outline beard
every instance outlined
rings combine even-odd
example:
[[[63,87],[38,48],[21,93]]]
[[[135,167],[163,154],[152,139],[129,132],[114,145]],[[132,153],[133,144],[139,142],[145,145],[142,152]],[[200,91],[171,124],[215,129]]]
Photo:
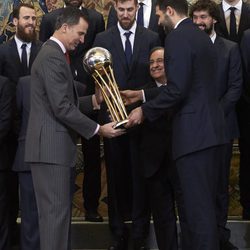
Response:
[[[135,18],[134,20],[129,22],[123,23],[122,20],[119,22],[121,26],[124,30],[129,30],[133,25],[135,21]]]
[[[198,28],[199,28],[204,31],[205,32],[210,36],[212,33],[213,29],[213,25],[209,26],[207,26],[204,24],[196,24]],[[199,27],[203,27],[203,29],[202,29]]]
[[[24,27],[20,25],[18,25],[17,28],[17,34],[16,34],[19,39],[23,41],[28,43],[30,42],[34,42],[36,39],[36,32],[34,27],[30,25],[27,25]],[[25,28],[29,27],[29,26],[34,28],[33,30],[27,33],[25,30]]]
[[[169,32],[174,29],[174,24],[171,19],[167,14],[164,14],[164,22],[163,20],[162,25],[164,28],[165,32],[167,31]]]

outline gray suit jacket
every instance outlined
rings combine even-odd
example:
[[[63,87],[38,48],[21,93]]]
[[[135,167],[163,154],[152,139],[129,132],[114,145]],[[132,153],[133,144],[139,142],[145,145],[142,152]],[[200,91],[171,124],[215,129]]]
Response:
[[[79,108],[84,112],[91,111],[92,107],[91,97],[86,97],[81,100],[78,98],[70,68],[62,51],[58,44],[52,40],[48,40],[42,48],[33,65],[31,73],[31,106],[26,138],[25,153],[25,162],[58,164],[62,165],[73,166],[76,158],[76,151],[77,133],[88,139],[92,137],[98,125],[82,113]]]

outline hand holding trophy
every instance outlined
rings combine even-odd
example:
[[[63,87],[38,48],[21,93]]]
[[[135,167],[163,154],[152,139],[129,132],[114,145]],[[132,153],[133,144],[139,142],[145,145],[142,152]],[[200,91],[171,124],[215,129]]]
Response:
[[[94,47],[88,51],[85,55],[83,59],[83,65],[86,71],[91,74],[95,81],[98,85],[102,93],[104,100],[106,103],[110,113],[112,121],[116,122],[115,128],[123,127],[128,121],[128,116],[117,85],[114,75],[112,67],[112,59],[111,55],[109,51],[103,48],[99,47]]]

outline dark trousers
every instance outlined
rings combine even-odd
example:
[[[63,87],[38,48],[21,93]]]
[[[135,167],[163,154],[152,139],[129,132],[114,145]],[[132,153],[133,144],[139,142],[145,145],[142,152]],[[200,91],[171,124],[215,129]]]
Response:
[[[150,196],[150,202],[153,216],[154,226],[157,243],[159,250],[178,250],[176,218],[175,209],[174,187],[175,177],[174,170],[170,164],[169,166],[169,161],[164,161],[160,169],[151,177],[147,179],[147,186]]]
[[[100,146],[100,138],[97,134],[95,136],[88,140],[82,138],[82,147],[84,163],[84,173],[83,186],[83,190],[82,195],[83,193],[84,206],[85,210],[90,211],[96,211],[98,208],[100,195],[101,193],[101,169]]]
[[[179,181],[179,189],[177,193],[177,198],[179,209],[181,231],[182,233],[182,250],[218,250],[219,246],[216,215],[216,207],[215,203],[216,197],[215,193],[217,180],[217,173],[215,161],[217,152],[217,147],[213,147],[189,154],[177,159],[175,162]]]
[[[3,250],[8,250],[10,249],[9,242],[9,227],[8,220],[9,216],[8,209],[7,190],[7,177],[8,173],[5,171],[0,171],[0,249]]]
[[[32,250],[36,249],[39,250],[40,248],[39,232],[38,213],[36,202],[34,189],[33,184],[32,176],[30,171],[24,172],[18,172],[20,188],[20,197],[21,219],[21,236],[20,240],[21,244],[21,250]]]
[[[218,147],[218,157],[216,162],[218,163],[218,179],[216,195],[216,207],[217,219],[219,234],[220,241],[225,242],[229,240],[230,238],[230,229],[226,228],[227,220],[228,216],[229,196],[228,190],[229,184],[230,168],[231,164],[232,152],[233,141],[231,141],[231,142],[224,145]]]
[[[249,155],[250,149],[250,115],[249,117],[250,111],[250,104],[246,102],[242,97],[237,106],[238,121],[240,132],[239,144],[240,156],[240,167],[239,176],[240,198],[240,202],[243,208],[249,211],[250,211],[250,180],[249,182],[250,174],[250,153]]]
[[[126,234],[127,229],[124,221],[129,219],[133,221],[132,236],[135,239],[143,238],[147,237],[150,219],[150,215],[149,202],[145,201],[146,195],[146,189],[145,180],[139,172],[138,165],[138,145],[134,144],[134,141],[130,141],[130,136],[125,135],[118,138],[110,139],[105,139],[104,143],[107,174],[108,196],[108,200],[109,226],[114,238],[118,238]]]

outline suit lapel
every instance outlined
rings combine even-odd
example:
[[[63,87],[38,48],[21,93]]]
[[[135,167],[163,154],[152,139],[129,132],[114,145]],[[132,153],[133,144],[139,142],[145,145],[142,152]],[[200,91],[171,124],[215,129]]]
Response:
[[[136,66],[136,62],[141,48],[141,42],[144,40],[142,39],[143,33],[143,28],[139,26],[138,25],[136,29],[135,36],[133,50],[132,60],[130,68],[130,72],[129,72],[131,75],[131,71],[132,73],[134,67]]]
[[[12,63],[16,65],[18,69],[22,68],[21,62],[20,59],[18,52],[17,46],[15,40],[16,39],[12,39],[10,42],[10,52],[9,50],[11,60],[15,63]]]
[[[221,30],[222,34],[226,34],[226,37],[230,36],[229,35],[226,25],[225,17],[222,5],[222,4],[221,2],[220,6],[219,10],[220,8],[221,23]]]
[[[37,54],[37,44],[36,46],[35,42],[32,42],[30,55],[29,62],[29,72],[31,71],[31,67]]]
[[[155,14],[155,4],[156,6],[155,0],[152,0],[152,4],[150,17],[148,29],[149,28],[150,30],[154,30],[155,24],[158,23],[158,20],[156,20],[157,18]]]
[[[242,9],[240,21],[239,26],[238,32],[238,36],[241,37],[241,35],[244,31],[246,28],[246,27],[248,28],[250,27],[247,27],[247,23],[249,18],[248,14],[249,15],[247,7],[245,3],[242,4]]]
[[[127,72],[128,70],[128,69],[125,55],[121,39],[119,29],[118,31],[117,25],[112,32],[113,39],[111,40],[115,42],[113,43],[116,49],[115,50],[115,51],[118,55],[119,59],[120,57],[120,62]]]

